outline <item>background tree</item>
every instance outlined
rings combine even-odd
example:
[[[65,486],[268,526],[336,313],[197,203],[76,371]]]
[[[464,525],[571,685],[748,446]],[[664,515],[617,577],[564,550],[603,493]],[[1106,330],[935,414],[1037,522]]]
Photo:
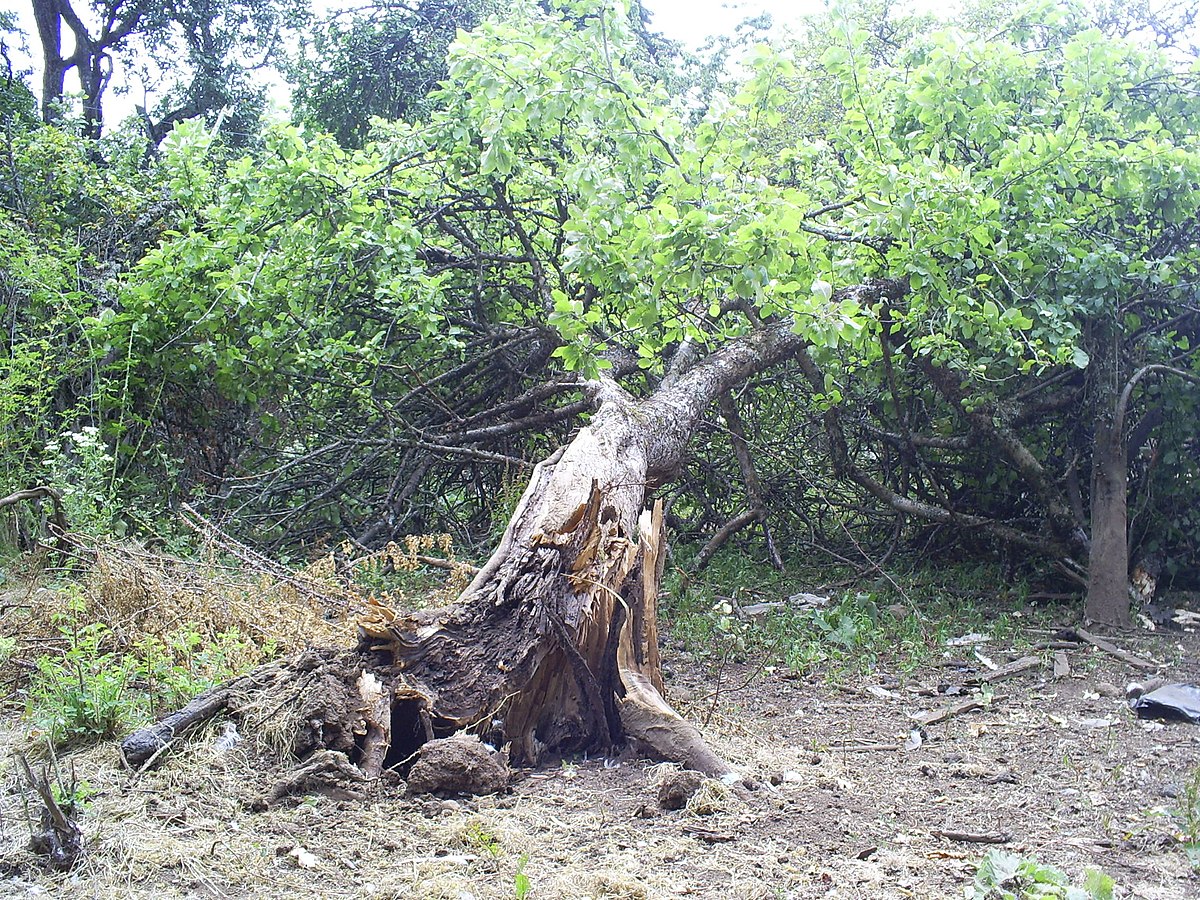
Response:
[[[451,0],[410,0],[406,2],[381,2],[334,13],[301,41],[299,55],[292,69],[296,84],[292,99],[299,118],[331,132],[343,146],[361,147],[373,117],[411,121],[424,117],[430,111],[429,95],[446,73],[446,51],[460,29],[473,30],[485,16],[502,7],[496,0],[474,0],[464,3]]]
[[[104,127],[103,102],[117,65],[124,65],[127,74],[139,69],[156,85],[164,73],[173,85],[159,101],[152,118],[150,101],[142,105],[149,136],[156,143],[174,123],[190,115],[215,114],[227,106],[233,111],[261,104],[261,89],[249,87],[246,73],[274,62],[280,50],[280,29],[297,22],[307,6],[303,1],[260,3],[244,0],[88,0],[33,0],[32,5],[41,50],[43,73],[41,99],[43,121],[56,121],[65,100],[67,72],[74,72],[79,79],[82,97],[83,134],[98,139]],[[73,46],[70,55],[64,55],[64,28]]]

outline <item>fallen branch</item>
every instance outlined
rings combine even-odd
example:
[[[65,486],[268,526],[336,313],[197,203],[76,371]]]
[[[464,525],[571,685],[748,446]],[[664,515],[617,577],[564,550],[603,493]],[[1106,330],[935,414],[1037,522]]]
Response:
[[[984,708],[984,702],[979,699],[971,699],[936,710],[910,716],[913,721],[923,727],[934,725],[959,715]],[[993,697],[993,702],[997,699]]]
[[[859,742],[852,743],[831,744],[829,749],[844,752],[898,751],[901,747],[897,744],[890,744]]]
[[[1159,666],[1120,648],[1110,642],[1091,633],[1081,628],[1074,628],[1065,633],[1076,635],[1080,642],[1085,642],[1118,659],[1136,668],[1148,671],[1158,670]]]
[[[934,836],[960,842],[990,844],[1004,844],[1012,841],[1012,835],[1006,832],[1000,833],[980,833],[941,829],[931,829],[930,834]]]
[[[24,501],[50,500],[53,510],[53,516],[50,525],[50,530],[57,540],[57,551],[65,557],[69,555],[69,546],[66,536],[69,529],[68,524],[63,507],[61,494],[56,490],[48,486],[40,486],[16,492],[0,499],[0,509]]]
[[[170,715],[155,725],[136,731],[122,742],[120,750],[126,765],[140,772],[144,767],[148,768],[174,740],[192,730],[223,710],[228,704],[233,688],[243,682],[242,678],[204,692],[178,711]]]
[[[988,683],[1006,679],[1042,665],[1042,660],[1035,656],[1026,656],[991,671],[982,673],[967,680],[967,684]]]

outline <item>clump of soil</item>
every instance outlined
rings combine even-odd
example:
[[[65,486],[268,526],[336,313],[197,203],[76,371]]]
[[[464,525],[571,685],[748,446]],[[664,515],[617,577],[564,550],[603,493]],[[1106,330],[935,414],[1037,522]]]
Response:
[[[445,794],[490,795],[503,791],[508,785],[511,777],[506,754],[482,743],[474,736],[460,734],[449,738],[432,740],[423,744],[408,776],[408,790],[414,794],[430,793]]]
[[[700,787],[703,777],[700,773],[688,770],[669,772],[660,783],[658,797],[659,806],[665,810],[676,810],[683,809]]]

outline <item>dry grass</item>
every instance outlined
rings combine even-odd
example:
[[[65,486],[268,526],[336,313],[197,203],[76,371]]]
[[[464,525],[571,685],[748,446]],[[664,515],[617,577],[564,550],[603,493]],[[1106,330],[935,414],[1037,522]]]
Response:
[[[233,669],[247,669],[268,658],[315,646],[345,646],[356,640],[355,617],[374,601],[399,610],[452,602],[473,575],[473,566],[455,559],[449,535],[411,536],[373,552],[358,552],[347,546],[292,572],[212,530],[197,556],[185,558],[148,550],[132,542],[96,542],[76,537],[76,565],[68,571],[35,568],[33,561],[24,561],[27,589],[12,589],[0,599],[0,630],[19,639],[8,661],[10,680],[16,682],[34,659],[66,643],[60,629],[64,622],[99,623],[107,629],[105,650],[118,653],[131,651],[148,636],[163,638],[185,628],[198,632],[203,646],[217,643],[222,635],[236,633],[244,639],[245,658],[228,660]],[[362,586],[384,581],[387,573],[408,573],[431,565],[440,584],[418,596],[401,590]]]

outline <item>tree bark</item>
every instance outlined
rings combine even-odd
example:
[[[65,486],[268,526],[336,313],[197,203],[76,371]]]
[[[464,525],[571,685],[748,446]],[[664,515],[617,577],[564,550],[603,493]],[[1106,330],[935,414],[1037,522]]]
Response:
[[[1089,621],[1126,629],[1131,624],[1127,530],[1127,484],[1128,470],[1124,437],[1109,423],[1099,422],[1096,427],[1093,455],[1091,495],[1091,535],[1085,617]]]
[[[112,60],[109,52],[138,29],[148,4],[141,3],[123,4],[109,2],[97,10],[102,22],[99,34],[95,38],[69,0],[32,0],[32,8],[42,49],[43,71],[42,96],[42,117],[48,124],[55,119],[57,106],[64,97],[66,72],[74,67],[79,78],[83,97],[84,135],[94,139],[100,136],[103,124],[102,99],[111,74]],[[62,27],[65,22],[73,37],[74,47],[70,57],[62,56]]]
[[[1086,620],[1120,628],[1128,628],[1131,624],[1129,565],[1130,557],[1128,533],[1128,460],[1131,441],[1126,436],[1126,424],[1134,391],[1143,379],[1151,375],[1172,375],[1196,384],[1200,381],[1194,373],[1164,365],[1150,365],[1140,369],[1129,378],[1116,400],[1111,422],[1102,415],[1096,421],[1093,454],[1091,508],[1091,534],[1085,614]],[[1139,446],[1146,436],[1141,434],[1133,446]]]

